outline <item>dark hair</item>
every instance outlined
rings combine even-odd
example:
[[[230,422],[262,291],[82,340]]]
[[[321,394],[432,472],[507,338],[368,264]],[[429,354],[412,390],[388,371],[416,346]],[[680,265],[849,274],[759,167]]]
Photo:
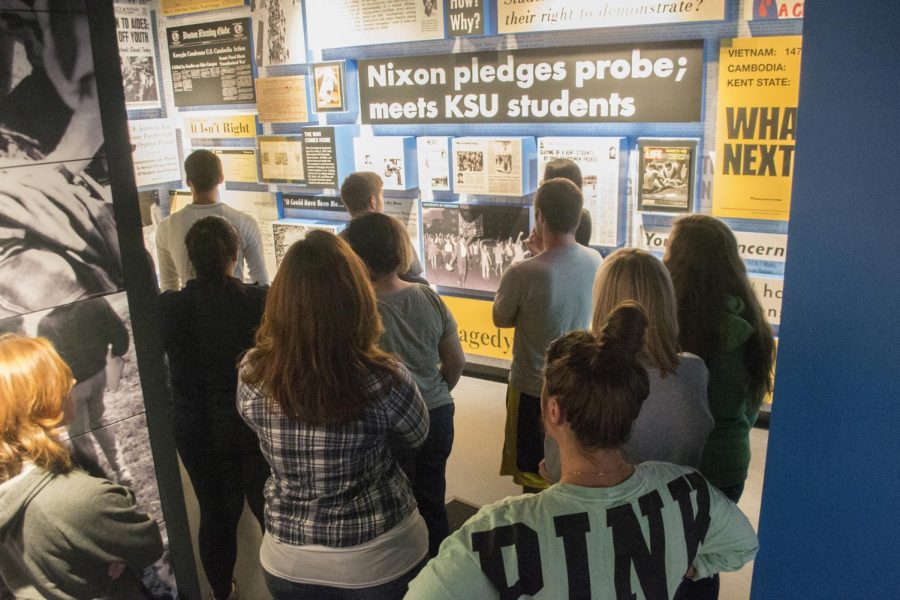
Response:
[[[573,182],[580,190],[583,186],[583,180],[581,171],[576,163],[568,159],[555,159],[548,162],[545,166],[543,177],[544,181],[556,178],[563,178]]]
[[[346,177],[341,187],[341,199],[348,211],[351,215],[368,209],[371,197],[379,195],[383,188],[383,182],[380,176],[374,172],[366,171],[362,171],[352,173]]]
[[[222,164],[218,156],[209,150],[201,149],[193,151],[186,159],[184,165],[186,181],[192,186],[194,192],[200,193],[209,191],[218,186],[223,176]]]
[[[392,273],[404,273],[409,269],[410,259],[410,242],[404,226],[395,218],[379,213],[367,213],[351,219],[346,231],[346,239],[354,251],[365,263],[373,279]]]
[[[256,336],[256,345],[246,356],[241,373],[241,379],[268,394],[288,418],[313,425],[350,422],[359,418],[366,405],[375,400],[366,383],[372,374],[385,378],[397,377],[398,362],[376,346],[382,330],[375,294],[364,265],[345,241],[327,231],[313,230],[290,247],[281,264],[268,294],[262,322]]]
[[[220,289],[234,282],[229,268],[237,256],[240,248],[240,237],[233,225],[223,217],[213,215],[202,218],[193,224],[186,235],[185,240],[189,259],[194,268],[198,284],[204,289]]]
[[[589,211],[583,208],[581,214],[581,218],[575,233],[576,242],[586,247],[590,247],[590,240],[592,236],[592,218]]]
[[[570,180],[562,178],[554,178],[543,182],[537,191],[534,202],[535,210],[540,212],[550,231],[557,234],[573,233],[577,229],[582,212],[583,204],[583,197],[580,189]]]
[[[588,450],[618,448],[627,442],[642,404],[649,394],[649,382],[647,373],[638,358],[643,346],[648,320],[641,306],[633,301],[625,301],[613,310],[605,326],[597,336],[584,331],[572,332],[552,342],[547,351],[544,373],[544,398],[555,397],[562,413],[579,443]]]
[[[744,348],[744,363],[749,379],[751,407],[757,408],[767,392],[771,391],[774,356],[774,342],[771,328],[765,318],[762,308],[748,279],[745,266],[739,254],[736,238],[726,224],[710,216],[697,214],[683,217],[675,221],[669,238],[664,261],[672,277],[676,298],[679,332],[678,340],[681,349],[698,355],[708,364],[721,351],[723,343],[723,326],[731,298],[737,298],[743,303],[744,311],[740,316],[749,323],[753,331]]]

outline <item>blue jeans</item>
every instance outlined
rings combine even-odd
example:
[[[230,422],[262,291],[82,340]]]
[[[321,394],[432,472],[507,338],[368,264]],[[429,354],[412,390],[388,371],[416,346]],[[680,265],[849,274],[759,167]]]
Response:
[[[294,582],[272,575],[264,570],[263,572],[267,586],[274,600],[401,600],[406,593],[409,583],[418,573],[427,561],[424,560],[398,579],[374,587],[353,589],[332,587]]]
[[[446,464],[452,448],[454,433],[453,420],[456,408],[452,403],[429,411],[430,424],[428,436],[414,458],[410,457],[402,461],[402,466],[410,482],[420,513],[425,521],[429,535],[429,556],[436,556],[441,543],[450,533],[445,501],[446,489]]]

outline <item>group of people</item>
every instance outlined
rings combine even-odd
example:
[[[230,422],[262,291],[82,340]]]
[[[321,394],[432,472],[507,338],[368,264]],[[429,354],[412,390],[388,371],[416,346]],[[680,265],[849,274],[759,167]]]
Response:
[[[735,505],[749,462],[748,430],[770,382],[772,341],[727,227],[710,217],[693,216],[676,221],[664,264],[641,250],[619,250],[604,262],[598,252],[575,242],[584,204],[578,184],[548,172],[535,197],[535,230],[528,241],[533,255],[504,271],[493,309],[495,325],[516,328],[507,404],[508,420],[503,466],[529,493],[485,507],[456,532],[450,533],[445,505],[445,470],[454,439],[452,393],[465,363],[454,316],[424,279],[406,230],[399,221],[383,214],[382,185],[374,173],[353,173],[340,190],[352,218],[340,237],[317,229],[290,247],[270,288],[263,267],[245,284],[240,278],[242,257],[253,260],[257,237],[215,199],[223,176],[217,156],[199,150],[186,159],[185,171],[198,208],[177,213],[160,225],[161,252],[171,268],[158,304],[174,394],[176,443],[200,504],[200,556],[215,599],[238,597],[232,576],[237,550],[237,524],[245,498],[264,531],[258,557],[273,598],[449,598],[585,597],[714,598],[718,571],[738,569],[754,556],[758,542],[751,526]],[[37,393],[27,377],[48,385],[42,372],[9,353],[33,345],[52,360],[54,350],[38,339],[0,338],[0,496],[20,478],[70,480],[65,454],[50,454],[34,446],[35,431],[55,443],[70,374],[59,365],[60,382]],[[91,583],[111,581],[123,565],[139,566],[156,546],[119,540],[94,558]],[[4,539],[0,575],[25,589],[43,582],[34,565],[20,569]],[[128,490],[93,480],[79,484],[127,505]],[[137,512],[120,506],[135,536],[157,542]],[[71,564],[87,565],[86,555]]]
[[[502,277],[503,272],[512,265],[525,260],[527,251],[523,241],[524,234],[520,233],[514,241],[511,237],[492,239],[466,237],[456,234],[424,233],[425,256],[431,272],[441,269],[457,273],[457,283],[459,287],[465,287],[469,271],[478,272],[483,281],[489,281],[494,277]]]

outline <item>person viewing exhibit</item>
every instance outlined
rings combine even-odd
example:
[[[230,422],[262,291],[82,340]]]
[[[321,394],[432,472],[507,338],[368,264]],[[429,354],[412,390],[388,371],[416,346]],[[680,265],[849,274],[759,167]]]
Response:
[[[550,341],[572,330],[588,328],[591,317],[591,288],[594,277],[603,260],[597,252],[577,244],[574,238],[582,210],[582,193],[570,180],[559,178],[543,182],[535,197],[535,219],[544,250],[536,256],[513,265],[503,275],[492,307],[493,324],[501,328],[515,327],[515,334],[507,395],[507,412],[506,431],[500,474],[513,476],[515,482],[528,490],[543,489],[547,484],[539,474],[539,464],[543,457],[543,437],[540,424],[541,371],[544,363],[544,351]]]
[[[405,282],[398,275],[408,271],[410,241],[404,227],[398,220],[382,214],[368,213],[352,219],[346,231],[346,239],[369,270],[378,302],[378,309],[385,329],[378,344],[385,350],[396,354],[410,372],[426,404],[429,414],[429,434],[414,457],[405,461],[403,467],[410,480],[419,511],[425,520],[429,533],[429,556],[435,556],[440,545],[450,532],[445,501],[446,486],[445,473],[453,442],[453,417],[455,409],[451,392],[462,374],[465,361],[456,322],[441,298],[429,286]]]
[[[649,321],[644,346],[639,357],[648,373],[649,395],[642,405],[628,441],[623,448],[628,459],[635,463],[653,460],[697,468],[706,439],[714,424],[707,400],[708,372],[702,360],[694,355],[677,351],[678,324],[674,291],[669,273],[661,261],[645,251],[626,247],[607,257],[597,274],[593,287],[594,313],[591,328],[592,332],[600,332],[616,306],[627,300],[637,301],[644,307]],[[560,478],[558,450],[552,437],[545,436],[546,471],[552,483]]]
[[[263,286],[243,283],[232,275],[240,247],[240,235],[227,219],[212,214],[197,221],[189,229],[184,242],[194,275],[182,290],[165,292],[159,297],[160,325],[169,363],[175,413],[174,423],[176,446],[189,476],[200,507],[199,546],[201,560],[215,599],[235,598],[232,576],[237,555],[237,530],[245,499],[262,528],[264,524],[263,489],[270,472],[255,435],[241,419],[236,410],[237,363],[241,355],[253,345],[253,337],[262,317],[267,291]]]
[[[648,376],[640,360],[648,319],[639,304],[627,300],[612,311],[603,329],[595,335],[582,331],[571,332],[553,342],[548,348],[541,401],[543,426],[560,447],[561,482],[538,494],[507,498],[484,508],[446,540],[439,553],[411,583],[407,599],[507,598],[528,597],[553,599],[569,597],[669,598],[683,578],[705,577],[720,570],[735,570],[754,558],[759,544],[752,527],[739,508],[692,469],[661,462],[630,463],[622,451],[649,390]],[[651,541],[649,548],[642,525],[644,519],[649,520]],[[518,569],[510,573],[513,552]]]
[[[269,589],[275,598],[400,598],[428,552],[428,530],[418,510],[410,485],[396,458],[421,446],[428,436],[428,410],[406,367],[376,344],[382,330],[376,299],[366,267],[342,238],[317,229],[289,248],[270,291],[256,343],[241,362],[237,401],[240,414],[255,432],[273,473],[265,488],[266,506],[265,532],[259,555]]]
[[[46,339],[3,334],[0,338],[0,580],[15,598],[79,599],[84,598],[118,598],[123,600],[142,597],[139,573],[164,553],[159,530],[153,518],[137,510],[133,494],[129,489],[90,475],[74,467],[68,450],[61,440],[64,424],[63,406],[73,387],[72,372]]]
[[[679,346],[701,357],[709,369],[708,400],[715,425],[704,446],[698,470],[734,503],[741,498],[750,462],[750,430],[755,422],[764,396],[771,391],[775,352],[772,332],[747,276],[734,234],[722,221],[706,215],[689,215],[675,220],[664,259],[665,264],[672,275],[678,310]],[[687,582],[679,598],[718,598],[719,580],[713,577],[695,582]]]
[[[185,179],[192,192],[192,203],[164,219],[158,226],[156,237],[160,289],[164,291],[182,289],[193,276],[192,266],[184,241],[186,233],[195,222],[207,216],[214,215],[226,218],[239,232],[241,242],[232,274],[243,281],[245,262],[248,268],[250,282],[265,285],[270,282],[264,259],[259,227],[252,217],[219,201],[218,186],[225,180],[221,160],[212,151],[202,149],[193,151],[184,162]]]

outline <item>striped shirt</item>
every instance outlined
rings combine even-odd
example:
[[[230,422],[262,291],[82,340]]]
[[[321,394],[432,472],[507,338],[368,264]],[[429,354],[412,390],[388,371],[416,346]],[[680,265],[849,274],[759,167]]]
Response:
[[[315,426],[289,419],[272,399],[256,387],[240,381],[237,394],[238,412],[259,437],[261,450],[272,470],[265,489],[266,504],[265,513],[266,530],[279,542],[295,545],[316,544],[333,547],[355,546],[373,539],[394,527],[415,510],[416,504],[407,478],[398,465],[396,456],[420,446],[427,436],[429,420],[424,401],[405,367],[399,365],[395,373],[370,372],[360,384],[373,399],[364,409],[361,419],[347,423],[334,423]]]

